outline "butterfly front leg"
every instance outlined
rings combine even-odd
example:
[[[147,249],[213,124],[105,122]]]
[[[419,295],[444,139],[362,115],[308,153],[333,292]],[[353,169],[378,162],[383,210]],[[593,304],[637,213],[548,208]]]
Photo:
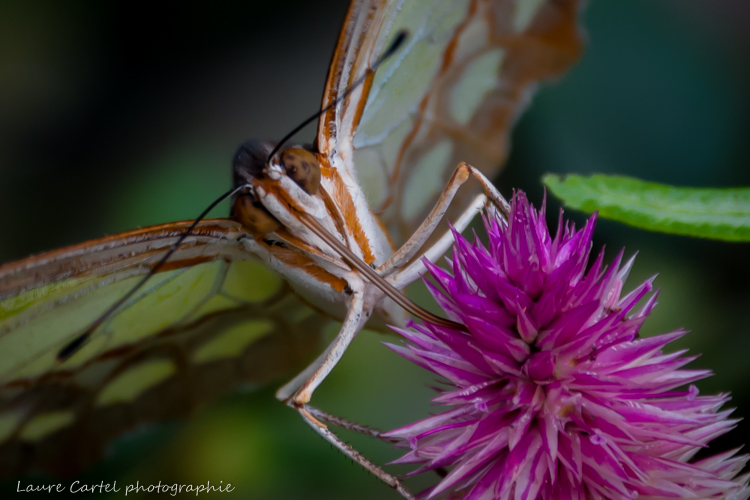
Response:
[[[305,422],[313,428],[317,433],[351,459],[359,464],[387,484],[395,489],[405,498],[414,500],[414,498],[398,479],[370,461],[335,435],[328,427],[315,416],[319,411],[308,404],[314,391],[327,376],[338,362],[350,343],[371,316],[372,305],[368,299],[365,283],[359,279],[353,279],[348,282],[351,292],[347,304],[347,312],[339,332],[334,340],[316,360],[294,379],[277,391],[276,397],[298,411]]]
[[[447,231],[431,246],[422,252],[419,259],[415,260],[406,266],[398,269],[385,279],[392,285],[400,290],[404,288],[419,278],[426,270],[424,262],[425,259],[433,263],[445,255],[454,243],[453,232]],[[487,198],[484,194],[477,195],[465,210],[453,224],[454,229],[460,233],[464,230],[479,212],[486,206]]]
[[[498,208],[506,214],[510,212],[510,206],[494,185],[477,168],[463,162],[457,166],[432,211],[407,241],[384,263],[377,270],[380,275],[385,277],[395,272],[402,274],[400,270],[414,257],[433,233],[447,211],[459,188],[468,181],[470,177],[474,177],[481,185],[487,198]],[[476,198],[453,225],[460,232],[470,223],[473,218],[481,209],[483,203],[478,203]],[[433,253],[438,253],[437,257],[446,252],[453,240],[451,233],[447,232],[428,252]]]

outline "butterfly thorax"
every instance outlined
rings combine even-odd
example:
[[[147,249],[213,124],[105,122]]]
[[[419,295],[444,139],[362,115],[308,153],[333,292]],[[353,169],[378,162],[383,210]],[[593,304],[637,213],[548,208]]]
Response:
[[[380,227],[376,216],[367,209],[365,221],[361,216],[356,202],[364,202],[364,197],[352,190],[336,169],[327,164],[327,160],[309,147],[293,146],[283,150],[268,160],[274,144],[249,141],[241,145],[234,157],[233,168],[235,186],[247,185],[247,189],[237,195],[233,201],[232,217],[241,223],[253,236],[252,242],[245,241],[252,251],[264,256],[267,264],[288,279],[297,291],[320,307],[324,307],[325,302],[344,303],[349,299],[355,284],[360,284],[371,308],[397,323],[401,322],[400,314],[395,318],[393,306],[386,305],[383,294],[370,284],[344,261],[339,253],[306,227],[301,218],[303,214],[312,217],[332,236],[351,251],[356,257],[372,267],[379,265],[390,256],[392,249]]]

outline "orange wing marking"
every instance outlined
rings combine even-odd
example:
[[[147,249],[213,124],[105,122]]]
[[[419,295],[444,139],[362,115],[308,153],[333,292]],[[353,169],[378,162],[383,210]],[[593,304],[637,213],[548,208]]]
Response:
[[[333,184],[334,189],[329,195],[333,197],[334,202],[345,222],[346,227],[353,237],[363,254],[363,261],[369,265],[373,263],[375,259],[370,242],[357,215],[356,207],[347,188],[336,169],[329,166],[327,158],[322,155],[320,155],[322,176]]]

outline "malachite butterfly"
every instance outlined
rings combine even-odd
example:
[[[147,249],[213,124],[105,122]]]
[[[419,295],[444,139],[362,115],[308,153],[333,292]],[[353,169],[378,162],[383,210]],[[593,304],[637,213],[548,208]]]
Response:
[[[322,107],[332,104],[372,65],[400,32],[410,33],[403,46],[339,104],[321,115],[313,147],[287,147],[267,165],[253,157],[270,151],[270,146],[252,143],[235,155],[235,181],[253,186],[236,200],[231,218],[203,220],[156,275],[111,316],[71,355],[60,359],[60,352],[136,284],[190,226],[190,221],[148,227],[57,250],[0,266],[0,478],[13,477],[32,469],[71,475],[99,459],[107,442],[138,425],[177,417],[241,385],[271,382],[312,356],[326,326],[344,321],[339,337],[312,365],[278,392],[317,430],[346,453],[353,453],[320,426],[305,405],[360,328],[378,329],[405,323],[404,310],[374,285],[373,272],[398,291],[420,276],[422,255],[436,261],[450,245],[451,238],[434,229],[444,217],[461,229],[485,204],[481,188],[492,197],[498,194],[489,182],[508,155],[509,132],[540,82],[560,76],[579,58],[582,48],[578,0],[354,0],[350,5],[330,66]],[[297,167],[319,165],[320,184],[312,187],[296,176]]]

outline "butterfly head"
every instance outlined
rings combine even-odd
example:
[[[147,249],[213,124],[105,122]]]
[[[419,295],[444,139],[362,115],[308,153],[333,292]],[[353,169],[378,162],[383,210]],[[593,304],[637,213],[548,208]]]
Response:
[[[291,179],[303,192],[290,193],[290,198],[312,197],[319,191],[321,176],[320,164],[313,153],[299,146],[289,147],[276,154],[268,161],[268,155],[273,149],[273,143],[253,141],[246,141],[238,149],[234,156],[233,163],[234,185],[238,186],[244,184],[252,185],[252,189],[237,195],[234,200],[232,213],[235,218],[249,230],[255,234],[266,234],[280,229],[282,224],[263,203],[259,190],[268,191],[270,186],[283,189],[284,185],[282,178]]]

